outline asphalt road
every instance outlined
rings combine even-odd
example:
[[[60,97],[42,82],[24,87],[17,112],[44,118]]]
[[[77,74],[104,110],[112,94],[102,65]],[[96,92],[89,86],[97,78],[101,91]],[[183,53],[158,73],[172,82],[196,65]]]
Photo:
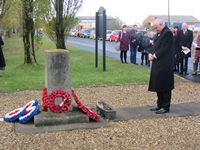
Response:
[[[71,37],[70,37],[66,40],[66,44],[83,50],[88,51],[95,53],[95,40],[83,38]],[[120,52],[115,50],[116,42],[114,42],[106,41],[106,56],[115,59],[120,60]],[[199,82],[200,84],[200,76],[191,76],[193,68],[193,62],[192,58],[189,58],[188,63],[188,71],[189,75],[183,76],[181,77],[183,77],[190,80],[195,82]],[[102,41],[100,41],[99,40],[98,45],[99,54],[102,55]],[[141,53],[139,52],[137,52],[137,63],[140,64],[141,62]],[[130,54],[128,50],[128,61],[130,64]]]
[[[66,40],[66,44],[74,47],[78,48],[95,53],[95,40],[83,38],[70,37]],[[112,58],[120,60],[120,52],[115,50],[116,42],[114,42],[106,41],[106,56]],[[102,55],[102,41],[98,41],[98,46],[99,54]],[[142,62],[140,60],[141,54],[139,51],[137,54],[137,63],[138,63]],[[128,59],[127,59],[130,64],[130,54],[128,50]]]

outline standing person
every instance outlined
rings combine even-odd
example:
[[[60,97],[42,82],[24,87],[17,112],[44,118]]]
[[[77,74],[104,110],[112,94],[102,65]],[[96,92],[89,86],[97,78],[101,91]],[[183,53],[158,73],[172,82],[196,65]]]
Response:
[[[179,49],[178,34],[179,30],[178,26],[175,26],[173,29],[173,41],[174,55],[174,72],[180,73],[179,72],[180,62],[181,54],[179,50]]]
[[[4,57],[2,49],[2,45],[4,45],[4,43],[2,37],[2,33],[0,33],[0,70],[5,70],[5,66],[6,66]]]
[[[194,42],[196,44],[195,47],[194,56],[193,71],[192,75],[197,75],[198,63],[199,63],[200,55],[200,31],[198,31],[197,36]]]
[[[181,29],[178,33],[179,49],[180,53],[181,51],[180,67],[180,73],[178,74],[183,74],[188,75],[188,58],[191,57],[191,51],[188,54],[185,54],[183,51],[183,50],[185,47],[190,49],[191,50],[192,43],[193,41],[193,32],[190,30],[188,30],[188,25],[185,23],[183,23],[182,26],[182,31]]]
[[[137,35],[137,25],[135,25],[131,28],[133,29],[130,31],[131,40],[130,38],[130,62],[134,64],[138,64],[136,63],[137,49],[138,44]]]
[[[147,49],[149,55],[150,52],[151,53],[153,53],[153,46],[154,42],[155,34],[154,32],[150,32],[150,37],[149,44],[147,48],[148,50]],[[148,59],[148,67],[150,67],[150,62]]]
[[[142,50],[140,50],[141,52],[141,65],[143,65],[144,64],[144,60],[145,60],[145,65],[146,65],[150,64],[148,62],[148,47],[150,44],[150,40],[149,36],[148,36],[146,31],[145,31],[142,37],[141,43],[139,48],[137,48]]]
[[[172,89],[174,89],[174,83],[173,64],[174,54],[172,46],[173,46],[173,35],[171,31],[168,27],[164,25],[163,21],[159,19],[156,19],[153,24],[153,26],[157,33],[155,36],[153,48],[152,53],[149,54],[149,60],[152,61],[152,65],[150,77],[149,88],[148,90],[157,93],[157,107],[150,109],[151,111],[155,111],[156,114],[161,114],[168,113],[170,110],[171,97]]]
[[[127,63],[127,51],[129,50],[130,36],[130,35],[127,30],[128,30],[127,26],[125,25],[123,25],[122,30],[119,34],[118,39],[118,40],[120,43],[120,58],[122,63]]]

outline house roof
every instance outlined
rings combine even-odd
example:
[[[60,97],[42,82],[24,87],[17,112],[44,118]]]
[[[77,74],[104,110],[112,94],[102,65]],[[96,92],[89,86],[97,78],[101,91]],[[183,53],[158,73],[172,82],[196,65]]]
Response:
[[[173,22],[188,22],[186,23],[193,22],[200,22],[198,19],[193,16],[187,16],[179,15],[181,16],[177,15],[170,15],[170,21]],[[162,19],[162,20],[167,22],[168,20],[168,16],[166,15],[149,15],[155,19],[157,18]]]

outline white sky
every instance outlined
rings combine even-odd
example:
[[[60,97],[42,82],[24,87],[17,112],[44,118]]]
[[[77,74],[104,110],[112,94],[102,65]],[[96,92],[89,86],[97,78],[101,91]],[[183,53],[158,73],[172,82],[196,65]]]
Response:
[[[78,13],[77,16],[95,16],[95,14],[98,10],[100,6],[103,6],[106,10],[107,16],[118,17],[127,24],[142,23],[143,20],[149,15],[168,15],[168,0],[85,0],[82,7]],[[195,17],[200,20],[200,0],[169,0],[170,2],[170,15],[191,15]]]

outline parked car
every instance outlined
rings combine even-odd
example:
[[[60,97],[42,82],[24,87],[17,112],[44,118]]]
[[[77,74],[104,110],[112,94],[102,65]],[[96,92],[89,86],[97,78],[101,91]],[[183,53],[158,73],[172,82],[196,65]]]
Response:
[[[110,40],[110,36],[112,32],[112,30],[107,30],[106,36],[106,40],[110,41],[108,40]]]
[[[87,29],[82,29],[80,32],[80,37],[85,38],[89,38],[90,36],[90,34],[91,30]]]
[[[96,31],[95,30],[91,30],[90,35],[90,39],[95,39],[96,37],[96,32],[95,34]]]
[[[77,31],[73,29],[71,31],[70,29],[69,35],[72,36],[76,36],[76,33]]]
[[[115,41],[116,42],[118,38],[119,32],[121,32],[121,30],[113,30],[111,34],[110,35],[110,39],[108,40],[113,41]]]

